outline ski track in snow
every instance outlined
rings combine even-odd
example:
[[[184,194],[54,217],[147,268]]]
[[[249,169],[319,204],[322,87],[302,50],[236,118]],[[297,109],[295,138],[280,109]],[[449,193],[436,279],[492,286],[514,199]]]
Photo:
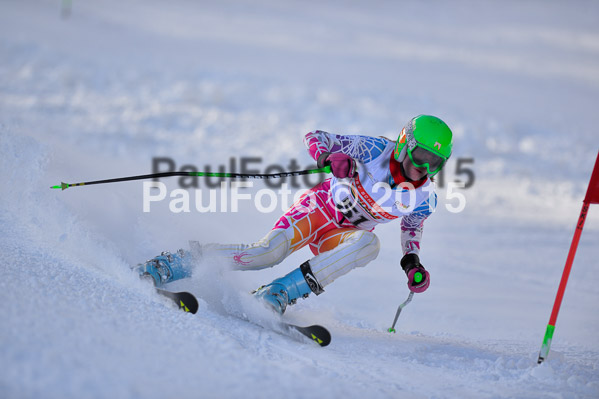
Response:
[[[558,322],[549,359],[539,367],[536,359],[597,149],[599,55],[596,4],[589,2],[428,3],[406,2],[303,4],[259,1],[251,6],[235,1],[210,4],[185,1],[169,6],[157,1],[88,3],[72,2],[72,16],[62,20],[56,2],[4,1],[0,7],[0,246],[4,259],[0,281],[1,398],[311,397],[436,398],[599,398],[598,273],[599,212],[591,206]],[[323,324],[332,332],[332,343],[326,349],[280,331],[273,316],[249,298],[248,291],[291,270],[310,254],[301,251],[276,268],[252,273],[224,272],[215,261],[199,264],[192,279],[171,284],[173,289],[196,293],[201,307],[196,316],[181,312],[130,273],[129,266],[164,251],[186,246],[187,240],[250,242],[264,236],[281,211],[261,215],[252,204],[242,203],[239,213],[172,213],[166,200],[143,213],[141,182],[51,190],[53,184],[148,173],[153,156],[170,156],[180,165],[228,165],[230,157],[263,157],[259,168],[296,159],[302,168],[313,164],[302,145],[302,135],[314,129],[395,137],[401,125],[416,113],[440,114],[455,131],[455,150],[445,178],[452,181],[457,158],[473,158],[476,182],[465,191],[466,211],[454,215],[444,207],[455,204],[445,189],[439,190],[440,208],[425,225],[422,260],[431,272],[432,287],[403,310],[394,335],[386,332],[407,292],[397,253],[398,225],[376,228],[383,247],[376,261],[328,286],[324,295],[301,300],[284,317],[297,324]],[[170,190],[177,188],[177,178],[165,182]],[[258,181],[252,191],[265,187]]]

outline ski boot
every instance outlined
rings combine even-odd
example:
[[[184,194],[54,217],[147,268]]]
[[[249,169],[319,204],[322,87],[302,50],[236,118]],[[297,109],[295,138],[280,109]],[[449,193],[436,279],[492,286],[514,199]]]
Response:
[[[160,287],[169,282],[184,278],[191,276],[191,254],[181,249],[175,253],[163,252],[158,256],[132,268],[139,273],[140,278],[149,280],[153,282],[154,286]]]
[[[268,285],[262,286],[253,292],[254,296],[273,308],[273,310],[281,315],[285,312],[287,305],[295,304],[298,298],[307,298],[312,291],[317,295],[321,294],[324,290],[313,275],[308,260],[298,268],[283,277],[276,279]]]

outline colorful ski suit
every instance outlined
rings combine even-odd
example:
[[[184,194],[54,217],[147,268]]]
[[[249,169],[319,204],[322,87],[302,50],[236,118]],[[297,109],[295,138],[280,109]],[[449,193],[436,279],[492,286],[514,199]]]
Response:
[[[234,270],[258,270],[276,265],[296,250],[308,245],[315,256],[309,261],[313,274],[323,287],[356,267],[364,266],[375,258],[379,251],[379,240],[372,231],[378,223],[386,223],[401,217],[401,245],[403,253],[419,253],[423,222],[432,212],[436,205],[436,196],[433,183],[427,179],[416,187],[398,183],[402,180],[398,162],[393,159],[394,142],[389,139],[355,135],[334,135],[319,130],[307,134],[304,140],[310,154],[316,161],[323,152],[343,152],[357,161],[357,174],[354,178],[340,179],[333,177],[307,191],[275,224],[273,228],[263,239],[250,245],[238,244],[229,245],[217,244],[202,245],[203,249],[208,254],[226,258]]]

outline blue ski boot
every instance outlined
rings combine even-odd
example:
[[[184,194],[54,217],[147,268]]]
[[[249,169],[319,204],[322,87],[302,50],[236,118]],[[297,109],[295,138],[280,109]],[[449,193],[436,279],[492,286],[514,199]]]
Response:
[[[152,281],[156,287],[160,287],[166,283],[191,276],[191,254],[181,249],[175,253],[163,252],[158,256],[134,267],[134,270],[139,273],[140,278],[144,279],[148,279]]]
[[[295,304],[298,298],[307,298],[312,291],[317,295],[321,294],[324,290],[313,275],[308,260],[298,268],[283,277],[276,279],[268,285],[262,286],[253,292],[254,295],[270,306],[278,313],[282,315],[285,312],[287,305]]]

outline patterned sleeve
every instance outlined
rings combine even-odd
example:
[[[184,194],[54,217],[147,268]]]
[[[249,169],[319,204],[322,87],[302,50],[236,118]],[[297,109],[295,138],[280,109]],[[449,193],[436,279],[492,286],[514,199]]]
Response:
[[[387,144],[386,139],[357,135],[335,135],[319,130],[307,134],[303,140],[311,156],[314,160],[318,160],[319,156],[325,152],[330,152],[334,153],[339,152],[346,154],[362,162],[366,163],[379,156],[384,150]]]
[[[401,224],[401,238],[402,250],[404,255],[411,253],[418,255],[420,251],[420,245],[423,229],[423,223],[434,210],[437,203],[437,196],[435,192],[425,201],[421,204],[411,213],[402,217]]]

